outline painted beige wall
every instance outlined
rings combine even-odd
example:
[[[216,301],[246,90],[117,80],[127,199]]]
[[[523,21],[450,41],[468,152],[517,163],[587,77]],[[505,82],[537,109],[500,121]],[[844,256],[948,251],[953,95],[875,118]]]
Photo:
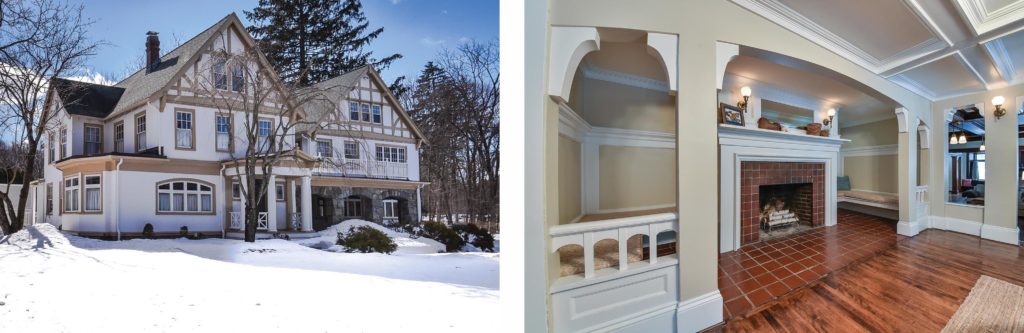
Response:
[[[1024,96],[1024,84],[985,92],[967,95],[935,102],[932,109],[934,122],[931,126],[932,148],[936,153],[930,154],[930,167],[936,171],[930,173],[933,186],[929,188],[930,193],[943,194],[944,178],[948,173],[947,167],[944,163],[944,154],[937,153],[948,151],[948,142],[949,134],[943,121],[946,110],[957,106],[984,101],[984,105],[980,108],[984,114],[986,130],[986,188],[985,203],[980,221],[973,218],[980,217],[976,208],[966,207],[945,203],[944,195],[932,195],[930,199],[931,215],[966,219],[991,225],[1009,228],[1016,228],[1017,214],[1017,192],[1019,176],[1017,172],[1018,147],[1017,140],[1017,123],[1012,115],[1015,109],[1020,108],[1018,96]],[[1009,115],[997,120],[994,115],[994,107],[990,102],[993,96],[1001,96],[1005,97]]]
[[[580,144],[572,139],[560,135],[558,139],[558,185],[559,207],[559,224],[566,224],[581,215],[581,160]]]
[[[852,141],[843,144],[842,148],[866,147],[871,146],[898,144],[898,123],[895,117],[879,121],[840,129],[842,139],[847,139]]]
[[[576,109],[585,120],[593,126],[675,133],[675,97],[668,95],[666,92],[640,88],[605,81],[584,79],[582,91],[581,109]]]
[[[676,150],[667,149],[606,146],[600,146],[599,167],[600,180],[599,189],[599,208],[603,210],[637,208],[655,206],[674,205],[676,194]]]
[[[717,151],[716,40],[755,47],[811,61],[861,82],[887,95],[927,121],[931,118],[929,101],[846,60],[826,49],[727,1],[649,1],[640,6],[632,1],[560,0],[549,5],[549,25],[616,27],[679,34],[679,87],[676,101],[680,116],[677,120],[678,136],[678,191],[679,213],[688,217],[679,226],[679,253],[687,253],[687,260],[680,263],[680,297],[685,301],[717,290],[718,238],[718,211],[706,207],[718,207],[718,178],[707,176],[718,170]],[[557,197],[546,200],[547,214],[557,216]],[[527,137],[552,131],[548,128],[527,126]],[[547,134],[546,146],[555,147],[556,137]],[[557,170],[557,161],[548,161],[544,166],[549,170]],[[543,79],[528,80],[526,85],[546,85]],[[528,48],[526,52],[546,52],[544,48]],[[548,117],[548,124],[557,125],[557,118]],[[546,112],[558,112],[549,102]],[[539,259],[529,256],[526,261]],[[692,191],[696,187],[704,190]],[[528,203],[527,210],[533,209]]]
[[[891,193],[898,193],[897,181],[898,155],[894,154],[890,155],[860,156],[844,157],[844,169],[845,175],[850,177],[851,185],[852,189]]]

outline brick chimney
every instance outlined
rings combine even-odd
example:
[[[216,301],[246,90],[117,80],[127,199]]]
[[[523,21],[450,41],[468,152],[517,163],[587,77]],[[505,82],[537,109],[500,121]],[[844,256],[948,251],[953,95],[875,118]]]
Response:
[[[158,36],[158,32],[150,31],[146,33],[147,37],[146,42],[146,71],[147,73],[151,72],[159,65],[160,61],[160,42]]]

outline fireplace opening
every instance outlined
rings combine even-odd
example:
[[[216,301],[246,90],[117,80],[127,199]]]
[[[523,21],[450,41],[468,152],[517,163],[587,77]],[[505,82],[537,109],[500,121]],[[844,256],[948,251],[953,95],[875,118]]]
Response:
[[[795,183],[791,184],[763,185],[759,186],[759,213],[758,218],[759,240],[765,240],[789,235],[813,228],[813,183]]]

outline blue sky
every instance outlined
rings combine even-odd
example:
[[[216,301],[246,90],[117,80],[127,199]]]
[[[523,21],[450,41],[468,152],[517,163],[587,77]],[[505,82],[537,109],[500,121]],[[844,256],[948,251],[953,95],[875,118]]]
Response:
[[[368,47],[378,56],[399,53],[404,56],[382,74],[387,83],[402,74],[413,80],[427,61],[431,60],[443,47],[454,48],[462,40],[497,41],[499,32],[498,1],[456,0],[363,0],[364,12],[372,28],[384,27],[384,32]],[[144,51],[145,33],[150,30],[159,32],[164,52],[170,51],[174,36],[180,36],[182,43],[233,11],[247,24],[243,11],[255,7],[257,0],[216,1],[204,0],[147,1],[80,0],[85,6],[83,15],[96,21],[89,32],[93,39],[107,41],[107,45],[88,61],[91,70],[103,74],[120,73]]]

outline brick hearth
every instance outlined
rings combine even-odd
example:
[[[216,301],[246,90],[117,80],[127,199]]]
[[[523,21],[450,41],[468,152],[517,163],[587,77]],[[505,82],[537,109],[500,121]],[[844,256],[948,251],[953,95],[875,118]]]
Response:
[[[747,244],[758,241],[759,237],[758,224],[760,213],[760,199],[759,186],[766,185],[811,183],[813,210],[811,222],[812,226],[824,226],[824,163],[772,162],[741,162],[741,244]]]

